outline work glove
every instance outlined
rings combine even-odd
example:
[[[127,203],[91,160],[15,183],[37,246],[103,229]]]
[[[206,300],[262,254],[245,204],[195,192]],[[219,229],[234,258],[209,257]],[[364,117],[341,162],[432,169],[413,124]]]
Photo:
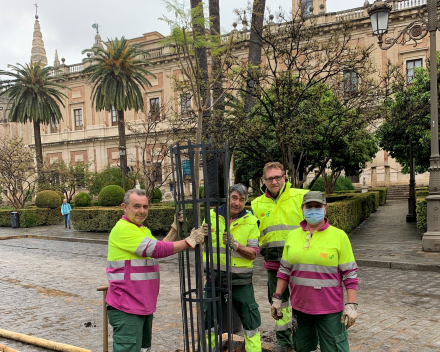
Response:
[[[208,233],[209,235],[208,229],[208,225],[206,222],[203,226],[197,229],[192,229],[190,236],[185,239],[185,240],[190,247],[194,249],[196,245],[204,243],[205,237]]]
[[[235,240],[232,234],[230,234],[229,237],[229,245],[232,250],[237,251],[237,250],[239,246],[239,242]],[[226,232],[224,232],[223,237],[223,244],[226,245],[227,245],[228,241],[228,233]]]
[[[282,308],[282,299],[276,298],[277,297],[272,297],[271,314],[273,318],[273,319],[278,320],[283,318],[283,314],[281,310]]]
[[[346,329],[347,329],[352,326],[355,322],[357,317],[357,304],[355,303],[346,303],[343,312],[342,311],[341,323],[345,323]]]
[[[177,221],[176,219],[176,215],[174,215],[174,220],[172,225],[171,226],[173,229],[177,231],[178,227],[178,225],[182,225],[184,221],[183,215],[183,211],[181,209],[178,214]]]

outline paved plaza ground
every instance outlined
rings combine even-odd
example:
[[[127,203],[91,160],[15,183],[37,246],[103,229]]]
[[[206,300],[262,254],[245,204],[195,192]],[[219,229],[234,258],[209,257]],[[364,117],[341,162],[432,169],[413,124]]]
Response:
[[[0,228],[0,265],[0,328],[90,349],[95,352],[102,352],[102,293],[96,291],[96,287],[107,284],[105,272],[108,234],[93,234],[66,230],[61,225],[28,229]],[[440,350],[440,272],[436,272],[440,259],[440,254],[421,253],[421,242],[414,225],[405,223],[406,201],[390,201],[350,235],[356,258],[361,264],[359,272],[360,284],[358,293],[359,315],[357,322],[349,331],[351,351],[427,352]],[[161,260],[161,291],[153,326],[153,352],[172,351],[183,347],[177,259],[176,255]],[[262,258],[258,257],[255,264],[254,279],[256,297],[262,317],[261,331],[268,332],[274,330],[267,297],[266,281]],[[24,352],[47,350],[0,338],[0,343]],[[11,238],[17,236],[32,235],[36,238]],[[413,269],[395,269],[401,264]],[[363,265],[369,262],[377,267]],[[42,239],[48,236],[53,240]]]

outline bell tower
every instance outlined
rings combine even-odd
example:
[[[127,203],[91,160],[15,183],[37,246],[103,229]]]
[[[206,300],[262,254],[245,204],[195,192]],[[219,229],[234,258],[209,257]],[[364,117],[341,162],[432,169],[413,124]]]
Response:
[[[292,10],[294,14],[300,7],[304,12],[310,13],[310,9],[311,5],[313,8],[313,12],[311,12],[315,15],[323,14],[327,12],[326,3],[327,0],[292,0]]]

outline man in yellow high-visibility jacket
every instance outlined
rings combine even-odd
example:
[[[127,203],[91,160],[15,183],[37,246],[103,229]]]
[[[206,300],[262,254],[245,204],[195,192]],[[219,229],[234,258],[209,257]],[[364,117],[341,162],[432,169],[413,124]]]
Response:
[[[252,281],[253,271],[253,262],[258,252],[258,244],[259,232],[257,219],[244,209],[248,194],[246,186],[239,184],[231,186],[229,193],[230,199],[230,215],[228,220],[226,216],[226,203],[218,208],[219,222],[217,230],[215,209],[210,210],[212,242],[212,262],[217,265],[217,234],[219,235],[220,279],[222,285],[227,285],[226,268],[226,255],[228,240],[228,235],[225,231],[226,221],[230,221],[229,247],[231,251],[230,255],[231,267],[232,303],[244,326],[245,352],[261,352],[261,345],[260,334],[258,329],[261,323],[261,318],[255,298]],[[215,336],[213,326],[213,310],[205,304],[205,317],[207,332],[207,338],[211,337],[211,350],[215,345]],[[208,277],[207,288],[207,294],[211,297],[210,284],[216,278]],[[210,311],[211,321],[208,321],[208,310]],[[204,262],[208,261],[204,252]],[[213,275],[219,275],[216,270]],[[207,258],[211,261],[211,255]],[[207,342],[209,348],[209,340]]]
[[[290,183],[286,181],[286,177],[283,165],[278,162],[271,162],[266,164],[263,170],[264,187],[265,194],[257,198],[252,201],[252,208],[254,215],[258,218],[259,222],[260,238],[259,237],[260,252],[264,257],[268,278],[268,297],[269,303],[272,303],[272,297],[276,290],[277,280],[277,273],[282,257],[285,241],[289,232],[299,227],[300,222],[304,219],[301,207],[303,196],[309,191],[307,190],[292,188]],[[292,331],[292,327],[289,304],[289,293],[287,289],[282,296],[282,306],[283,318],[275,322],[275,326],[277,341],[277,346],[272,350],[276,352],[286,352],[293,344]]]

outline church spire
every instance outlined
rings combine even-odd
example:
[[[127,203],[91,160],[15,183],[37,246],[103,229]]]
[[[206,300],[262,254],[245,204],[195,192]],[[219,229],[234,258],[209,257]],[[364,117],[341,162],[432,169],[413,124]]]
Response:
[[[57,51],[56,49],[55,53],[54,68],[58,68],[60,65],[60,63]]]
[[[38,19],[39,18],[37,12],[38,8],[38,4],[34,4],[36,8],[35,22],[34,27],[31,56],[31,63],[40,61],[42,66],[47,66],[48,62],[45,49],[39,22]]]

